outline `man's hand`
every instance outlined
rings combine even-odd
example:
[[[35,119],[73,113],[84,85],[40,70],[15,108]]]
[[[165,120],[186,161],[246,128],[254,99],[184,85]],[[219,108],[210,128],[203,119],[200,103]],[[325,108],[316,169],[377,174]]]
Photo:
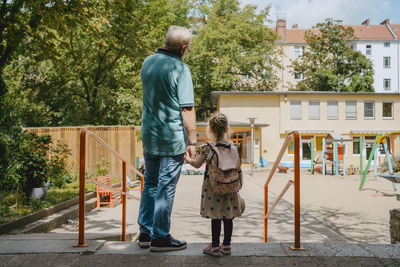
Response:
[[[186,147],[186,158],[188,155],[191,159],[195,159],[196,153],[196,146],[194,145],[190,145]]]

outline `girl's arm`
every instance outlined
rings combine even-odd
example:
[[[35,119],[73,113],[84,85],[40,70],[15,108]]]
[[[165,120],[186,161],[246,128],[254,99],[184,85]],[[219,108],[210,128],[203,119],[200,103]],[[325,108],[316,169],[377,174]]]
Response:
[[[190,158],[190,157],[186,151],[187,155],[186,156],[186,161],[191,165],[196,168],[202,167],[201,166],[205,160],[205,155],[202,153],[195,159]]]

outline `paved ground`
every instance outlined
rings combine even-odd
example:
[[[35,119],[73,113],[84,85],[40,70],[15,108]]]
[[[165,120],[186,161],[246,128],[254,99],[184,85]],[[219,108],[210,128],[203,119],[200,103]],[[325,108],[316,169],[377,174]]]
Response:
[[[384,180],[373,181],[372,177],[368,179],[365,185],[365,190],[359,191],[359,176],[333,176],[311,175],[305,172],[301,175],[301,242],[337,242],[390,244],[389,227],[389,210],[400,207],[400,201],[397,201],[391,183]],[[190,242],[210,242],[210,221],[199,216],[200,198],[200,190],[203,177],[199,175],[182,175],[178,185],[173,211],[171,233],[178,238],[182,238]],[[253,177],[248,174],[241,194],[246,201],[246,210],[243,216],[235,219],[234,224],[233,242],[263,242],[263,188],[268,172],[255,172]],[[278,205],[271,216],[269,222],[269,242],[293,242],[293,185]],[[86,224],[86,232],[89,238],[99,238],[112,235],[121,235],[121,205],[112,209],[104,208],[94,210],[87,215]],[[284,174],[276,173],[270,184],[270,206],[286,183],[292,177],[292,173]],[[138,229],[136,224],[139,203],[134,200],[129,200],[127,210],[127,233],[136,233]],[[63,233],[69,238],[77,233],[77,222],[52,231],[54,233]]]
[[[201,252],[206,243],[210,241],[210,221],[199,217],[200,195],[202,176],[183,175],[178,185],[173,212],[171,233],[177,238],[186,239],[189,244],[188,249],[180,252],[151,254],[146,250],[139,249],[136,243],[103,241],[117,239],[121,233],[121,206],[94,210],[86,215],[86,239],[91,246],[84,248],[72,248],[77,239],[77,223],[73,222],[46,234],[36,234],[13,236],[0,236],[0,266],[95,266],[108,264],[112,266],[126,265],[137,266],[213,266],[224,265],[241,266],[245,265],[256,266],[319,266],[323,265],[346,266],[400,266],[400,245],[389,245],[389,210],[399,207],[400,203],[396,198],[391,184],[385,180],[367,180],[364,191],[358,191],[359,176],[332,177],[302,173],[301,180],[301,241],[305,251],[291,251],[288,246],[293,243],[293,188],[290,188],[271,216],[269,222],[269,244],[263,244],[263,187],[268,172],[256,172],[254,176],[246,175],[246,181],[241,193],[246,202],[246,210],[243,216],[234,220],[233,256],[217,259],[205,256]],[[281,174],[277,173],[270,184],[270,205],[293,174]],[[138,230],[136,222],[139,202],[128,200],[127,234],[135,234]]]

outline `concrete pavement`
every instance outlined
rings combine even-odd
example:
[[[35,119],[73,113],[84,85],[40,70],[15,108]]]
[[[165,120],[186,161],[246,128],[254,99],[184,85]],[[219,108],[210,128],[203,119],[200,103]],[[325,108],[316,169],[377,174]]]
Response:
[[[293,251],[288,247],[292,244],[284,243],[232,243],[232,256],[213,257],[203,254],[202,249],[207,245],[203,243],[189,243],[187,249],[173,252],[151,252],[147,249],[141,249],[135,242],[127,242],[96,240],[91,240],[88,247],[78,248],[72,246],[77,240],[11,240],[1,239],[0,244],[0,266],[126,266],[219,266],[223,265],[236,266],[358,266],[400,266],[400,245],[349,244],[345,243],[303,243],[304,250]]]
[[[21,235],[0,235],[0,266],[98,266],[102,265],[119,266],[217,266],[224,265],[241,266],[245,265],[260,266],[400,266],[400,245],[390,245],[388,235],[388,211],[399,204],[390,194],[390,183],[367,181],[367,187],[373,190],[360,192],[357,189],[358,179],[353,177],[325,177],[302,174],[301,242],[305,250],[293,251],[288,248],[293,242],[293,187],[288,191],[271,216],[268,229],[269,244],[263,244],[263,186],[267,173],[260,172],[251,177],[247,175],[241,194],[246,201],[246,210],[243,216],[234,220],[233,255],[229,257],[213,258],[202,254],[202,249],[210,240],[210,221],[199,217],[200,195],[202,176],[194,175],[183,175],[178,185],[172,218],[171,232],[174,237],[188,241],[188,248],[182,251],[163,253],[151,253],[147,250],[140,249],[135,242],[121,242],[105,240],[118,240],[121,234],[121,207],[96,209],[86,214],[85,240],[91,245],[84,248],[76,248],[72,246],[78,240],[76,219],[49,233]],[[127,228],[128,238],[134,238],[138,230],[136,222],[139,202],[129,199],[127,203]],[[271,204],[292,174],[277,174],[270,186],[270,204]]]

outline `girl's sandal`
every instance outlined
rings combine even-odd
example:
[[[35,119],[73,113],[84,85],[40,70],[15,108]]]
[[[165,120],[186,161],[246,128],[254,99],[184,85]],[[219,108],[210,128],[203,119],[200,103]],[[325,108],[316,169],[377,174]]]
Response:
[[[203,249],[203,253],[208,255],[215,256],[220,256],[220,247],[212,247],[212,243],[210,243],[207,247]]]
[[[231,255],[231,246],[226,246],[228,245],[221,244],[219,250],[222,254],[227,255]]]

